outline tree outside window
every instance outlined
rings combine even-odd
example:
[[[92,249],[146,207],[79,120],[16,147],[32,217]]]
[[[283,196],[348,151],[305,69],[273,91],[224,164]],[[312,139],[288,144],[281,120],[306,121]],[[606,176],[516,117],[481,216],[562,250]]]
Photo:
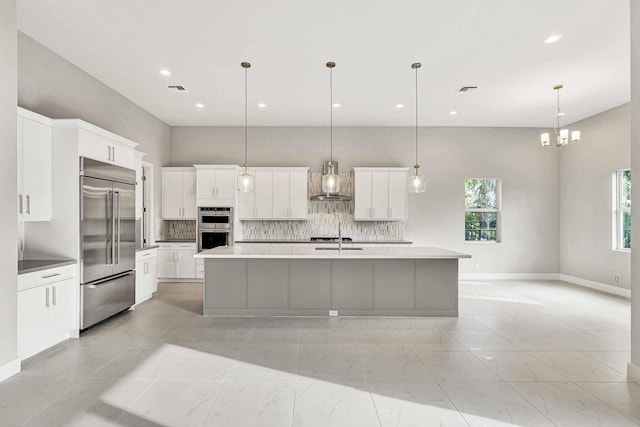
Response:
[[[465,241],[490,242],[499,242],[499,208],[500,184],[498,179],[488,178],[474,178],[465,180]]]
[[[614,217],[614,249],[621,250],[631,250],[631,170],[627,169],[618,171],[614,175],[615,184],[614,199],[614,204],[615,208]]]

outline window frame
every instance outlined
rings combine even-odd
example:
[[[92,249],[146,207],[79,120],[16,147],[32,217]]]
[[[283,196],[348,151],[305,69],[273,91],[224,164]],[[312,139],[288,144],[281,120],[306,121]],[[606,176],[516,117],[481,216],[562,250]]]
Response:
[[[631,252],[631,248],[625,248],[623,243],[624,239],[623,233],[624,231],[623,222],[624,214],[627,213],[631,214],[632,207],[623,207],[623,195],[624,187],[623,189],[624,178],[623,176],[626,171],[630,171],[630,167],[613,172],[612,186],[613,202],[612,234],[613,236],[612,248],[614,251],[627,252],[627,253]]]
[[[501,233],[502,225],[502,219],[501,215],[502,205],[502,181],[500,178],[488,177],[472,177],[464,179],[464,190],[466,194],[466,182],[473,179],[480,180],[496,180],[496,208],[467,208],[466,201],[463,200],[464,206],[464,211],[465,217],[467,212],[478,213],[496,213],[496,240],[466,240],[466,226],[463,230],[463,239],[465,244],[494,244],[501,243],[502,239]]]

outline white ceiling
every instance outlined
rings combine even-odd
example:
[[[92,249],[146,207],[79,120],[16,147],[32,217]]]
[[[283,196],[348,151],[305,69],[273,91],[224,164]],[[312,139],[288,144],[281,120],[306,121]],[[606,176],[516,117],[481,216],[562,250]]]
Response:
[[[250,125],[288,126],[329,124],[329,75],[325,63],[330,60],[337,62],[334,72],[334,100],[342,105],[334,114],[334,125],[414,125],[414,76],[409,64],[418,61],[424,64],[420,72],[420,124],[434,126],[548,126],[553,122],[555,109],[554,83],[565,83],[561,98],[566,122],[572,122],[630,101],[629,0],[402,0],[188,0],[120,0],[98,1],[76,0],[18,0],[18,28],[170,125],[243,125],[244,91],[242,61],[252,62],[249,78]],[[472,95],[458,95],[455,90],[464,85],[477,85],[480,89]],[[169,84],[183,84],[190,93],[173,95],[165,87]],[[556,32],[565,36],[557,44],[545,45],[543,39]],[[173,76],[161,77],[160,68],[171,69]],[[257,108],[259,101],[269,105],[265,110]],[[194,108],[197,101],[207,105],[204,109]],[[394,107],[399,103],[407,105],[402,110]],[[450,117],[450,109],[460,113]]]

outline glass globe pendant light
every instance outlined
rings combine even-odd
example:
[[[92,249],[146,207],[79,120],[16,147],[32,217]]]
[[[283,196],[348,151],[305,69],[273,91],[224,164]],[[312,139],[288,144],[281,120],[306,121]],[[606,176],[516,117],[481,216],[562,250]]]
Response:
[[[426,180],[424,175],[420,171],[420,166],[418,160],[418,71],[421,67],[421,63],[412,63],[411,68],[415,70],[415,89],[416,93],[415,100],[415,151],[416,159],[413,172],[408,178],[408,191],[411,193],[421,193],[426,191]]]
[[[333,99],[333,81],[332,77],[333,69],[337,65],[333,62],[329,62],[325,65],[330,71],[330,161],[326,173],[322,177],[322,192],[326,194],[335,194],[340,192],[340,179],[339,175],[335,173],[332,154],[333,154],[333,110],[334,106]]]
[[[248,86],[247,82],[248,78],[248,70],[251,66],[251,64],[247,62],[242,62],[241,65],[245,72],[245,114],[244,137],[244,143],[245,147],[244,156],[244,163],[242,167],[242,172],[237,177],[237,187],[239,191],[246,192],[250,192],[254,191],[255,185],[255,175],[251,173],[248,168],[248,160],[247,162],[248,153]]]

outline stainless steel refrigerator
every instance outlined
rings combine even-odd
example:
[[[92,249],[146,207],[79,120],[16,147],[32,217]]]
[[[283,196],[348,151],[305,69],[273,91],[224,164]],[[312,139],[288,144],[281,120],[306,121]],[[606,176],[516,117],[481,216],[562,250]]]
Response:
[[[80,206],[81,266],[81,329],[85,329],[113,315],[129,308],[135,303],[135,251],[138,237],[135,214],[136,175],[134,170],[124,168],[86,158],[80,158],[80,174],[81,196]]]

